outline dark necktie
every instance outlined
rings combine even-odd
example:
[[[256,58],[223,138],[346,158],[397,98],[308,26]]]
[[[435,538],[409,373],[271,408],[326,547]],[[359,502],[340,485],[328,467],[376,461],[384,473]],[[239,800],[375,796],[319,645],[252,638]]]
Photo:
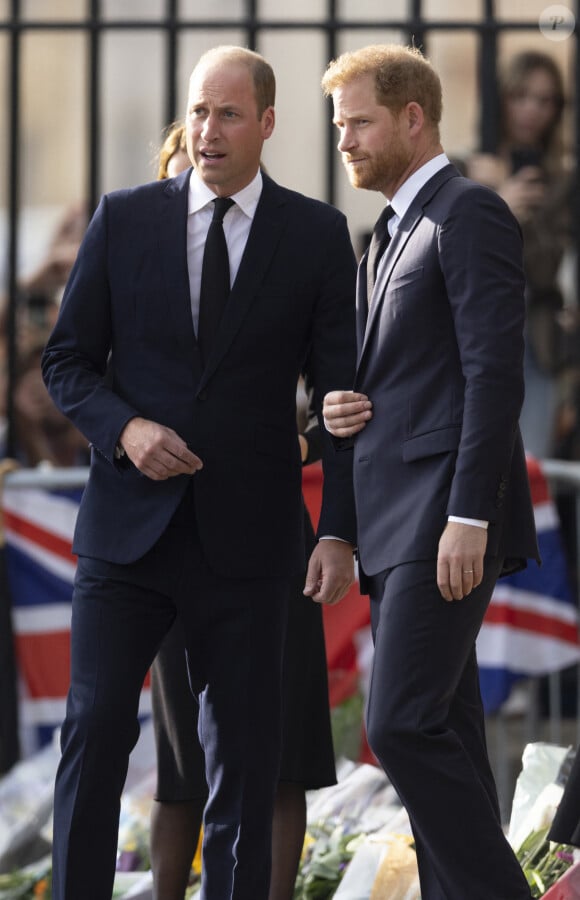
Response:
[[[217,197],[214,201],[213,217],[208,232],[204,249],[200,295],[198,334],[198,342],[204,364],[207,360],[230,292],[230,273],[228,252],[223,227],[223,219],[227,211],[234,203],[233,199]]]
[[[379,262],[387,247],[390,240],[390,236],[388,228],[388,222],[395,214],[393,208],[388,204],[381,213],[374,227],[368,253],[367,262],[367,297],[370,304]]]

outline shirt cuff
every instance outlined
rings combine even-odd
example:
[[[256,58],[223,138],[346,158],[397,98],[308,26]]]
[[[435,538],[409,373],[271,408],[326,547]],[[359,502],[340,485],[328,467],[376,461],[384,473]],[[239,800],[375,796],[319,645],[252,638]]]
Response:
[[[347,543],[351,543],[350,542],[345,540],[345,539],[331,535],[323,535],[318,538],[318,540],[336,540]]]
[[[449,515],[447,521],[470,525],[486,529],[488,528],[489,521]]]

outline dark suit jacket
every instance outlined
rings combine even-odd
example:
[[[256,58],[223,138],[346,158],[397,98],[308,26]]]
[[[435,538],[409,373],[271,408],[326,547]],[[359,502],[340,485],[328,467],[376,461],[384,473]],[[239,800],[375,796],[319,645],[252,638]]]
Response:
[[[402,219],[380,265],[367,322],[366,257],[361,261],[357,293],[358,369],[354,388],[367,394],[373,403],[373,418],[355,440],[354,470],[360,562],[369,576],[400,563],[436,557],[439,540],[449,514],[489,521],[488,554],[507,557],[506,568],[521,566],[526,558],[538,556],[525,459],[517,423],[524,392],[522,365],[524,306],[521,239],[518,225],[502,200],[493,192],[461,177],[451,164],[435,175],[421,190]]]
[[[355,359],[354,297],[356,266],[344,216],[332,207],[280,187],[266,176],[246,248],[212,352],[203,371],[193,328],[186,253],[186,228],[189,172],[175,178],[113,193],[102,199],[88,229],[64,295],[59,318],[43,357],[44,378],[54,401],[93,444],[90,474],[79,512],[74,543],[74,552],[125,564],[142,556],[164,531],[190,480],[183,475],[157,483],[141,475],[131,463],[115,460],[115,445],[126,422],[136,414],[173,428],[203,460],[204,468],[194,476],[195,509],[201,541],[208,561],[216,572],[232,578],[281,575],[304,571],[300,457],[296,424],[296,386],[299,373],[304,370],[315,387],[318,409],[325,391],[353,384]],[[320,532],[356,541],[351,456],[335,452],[329,439],[323,456],[325,485]],[[104,378],[110,355],[111,380]]]

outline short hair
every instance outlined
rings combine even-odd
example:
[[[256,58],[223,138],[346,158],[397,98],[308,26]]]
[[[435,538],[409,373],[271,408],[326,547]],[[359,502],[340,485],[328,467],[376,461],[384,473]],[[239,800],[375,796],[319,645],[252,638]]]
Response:
[[[268,107],[273,107],[275,103],[276,85],[275,76],[272,68],[268,62],[259,54],[246,48],[233,45],[221,45],[205,52],[198,61],[192,74],[203,64],[217,62],[223,59],[245,66],[251,74],[254,86],[254,92],[257,106],[258,118],[261,119],[263,114]]]
[[[386,106],[392,113],[398,113],[410,102],[417,102],[423,110],[426,120],[438,131],[442,113],[442,92],[440,79],[430,62],[418,48],[394,45],[372,45],[343,54],[329,64],[322,80],[323,91],[327,97],[338,88],[360,76],[369,75],[374,77],[377,103]]]
[[[176,121],[169,125],[165,130],[164,139],[158,155],[158,169],[157,178],[160,180],[168,178],[168,166],[170,161],[178,151],[182,151],[187,154],[186,137],[186,130],[183,121]]]

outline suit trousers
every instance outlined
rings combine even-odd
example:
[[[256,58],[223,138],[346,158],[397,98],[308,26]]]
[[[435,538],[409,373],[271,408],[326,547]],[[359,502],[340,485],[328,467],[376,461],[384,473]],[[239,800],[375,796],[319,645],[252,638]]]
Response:
[[[486,748],[485,727],[474,644],[502,565],[499,559],[486,559],[483,583],[461,601],[445,602],[436,584],[436,560],[405,563],[370,578],[371,622],[375,647],[367,713],[368,742],[407,810],[416,842],[422,900],[530,900],[530,892],[519,864],[502,831],[497,794]]]
[[[61,739],[62,754],[55,785],[53,863],[53,900],[111,900],[114,879],[121,795],[127,771],[129,755],[139,736],[138,705],[143,681],[163,639],[177,616],[183,624],[191,686],[199,701],[199,735],[205,754],[209,797],[205,811],[202,897],[206,900],[266,900],[269,891],[272,813],[280,756],[281,664],[289,588],[284,578],[228,579],[211,572],[203,558],[195,526],[191,497],[188,493],[171,524],[152,550],[132,565],[119,565],[88,558],[79,559],[73,597],[71,640],[71,681]]]

